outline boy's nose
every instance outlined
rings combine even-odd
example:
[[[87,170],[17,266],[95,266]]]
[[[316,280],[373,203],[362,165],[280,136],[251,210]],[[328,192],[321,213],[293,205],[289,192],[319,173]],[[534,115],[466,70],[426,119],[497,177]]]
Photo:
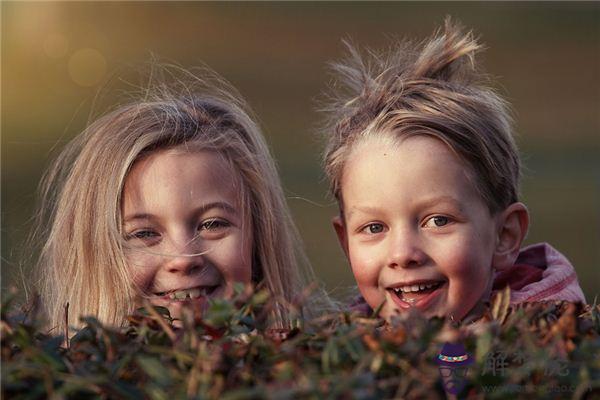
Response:
[[[393,234],[389,243],[388,258],[387,265],[391,268],[409,268],[419,266],[425,264],[427,257],[424,251],[422,250],[418,236],[415,232],[399,231]]]

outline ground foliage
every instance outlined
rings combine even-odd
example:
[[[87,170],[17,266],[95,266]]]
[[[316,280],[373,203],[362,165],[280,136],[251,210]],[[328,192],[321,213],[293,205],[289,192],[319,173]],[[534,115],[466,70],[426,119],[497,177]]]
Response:
[[[292,330],[264,329],[269,299],[265,292],[242,293],[234,300],[215,300],[201,317],[191,309],[185,312],[181,328],[171,326],[166,310],[148,306],[129,318],[129,326],[119,329],[107,327],[90,317],[85,318],[85,327],[66,342],[62,336],[44,334],[38,325],[35,306],[15,313],[10,298],[3,300],[1,319],[2,397],[18,399],[66,398],[171,399],[253,399],[257,398],[288,399],[354,398],[359,399],[404,398],[446,398],[435,359],[444,343],[461,341],[475,360],[468,373],[469,383],[458,398],[600,398],[600,306],[563,303],[530,304],[513,308],[508,307],[508,290],[497,295],[479,323],[457,326],[454,322],[436,318],[430,320],[409,312],[388,325],[375,316],[366,317],[350,312],[331,313],[309,322],[300,323]]]

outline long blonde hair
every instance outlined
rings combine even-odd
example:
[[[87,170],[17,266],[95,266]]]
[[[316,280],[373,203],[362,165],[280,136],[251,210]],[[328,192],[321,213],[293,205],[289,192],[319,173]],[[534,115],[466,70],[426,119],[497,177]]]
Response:
[[[253,278],[255,283],[261,282],[279,302],[278,325],[289,326],[290,322],[285,309],[299,298],[303,289],[315,278],[303,250],[299,236],[290,216],[275,165],[259,128],[251,117],[251,112],[236,90],[208,69],[201,70],[202,78],[191,72],[164,66],[154,66],[152,80],[140,99],[118,107],[92,123],[66,147],[44,177],[41,187],[40,226],[48,226],[47,230],[36,231],[34,235],[45,239],[37,265],[39,288],[51,328],[65,329],[65,324],[77,326],[80,315],[91,315],[108,324],[121,325],[127,314],[133,311],[136,289],[132,284],[124,253],[121,216],[121,198],[125,179],[134,162],[153,152],[181,146],[218,152],[224,156],[241,177],[243,194],[253,231]],[[329,303],[322,291],[317,290],[313,295],[313,305]],[[165,74],[178,77],[175,83],[165,84]],[[69,320],[65,321],[64,306],[69,303]],[[308,305],[303,309],[305,316],[314,311]]]

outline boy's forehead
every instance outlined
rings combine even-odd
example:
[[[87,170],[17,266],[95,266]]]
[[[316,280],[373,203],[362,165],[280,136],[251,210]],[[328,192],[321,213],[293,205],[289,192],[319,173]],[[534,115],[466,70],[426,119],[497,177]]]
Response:
[[[374,133],[367,134],[354,142],[348,156],[347,161],[348,161],[357,155],[361,153],[366,149],[372,149],[379,148],[383,149],[387,148],[391,149],[397,147],[401,143],[402,139],[394,136],[394,133],[382,132],[372,132]]]
[[[427,135],[407,136],[401,141],[377,138],[365,139],[354,149],[344,169],[339,198],[344,200],[339,203],[349,215],[355,206],[366,207],[378,197],[382,199],[411,199],[425,205],[434,202],[441,202],[459,204],[466,200],[483,202],[470,167],[461,159],[442,141]]]
[[[402,159],[406,159],[407,164],[411,161],[433,161],[432,166],[437,166],[440,162],[447,161],[451,161],[458,164],[464,169],[468,171],[471,169],[458,155],[455,151],[442,140],[431,135],[409,135],[397,137],[392,134],[383,133],[379,135],[367,136],[355,142],[346,160],[346,166],[351,165],[358,161],[373,160],[375,164],[378,160],[382,160],[396,154],[402,147]]]

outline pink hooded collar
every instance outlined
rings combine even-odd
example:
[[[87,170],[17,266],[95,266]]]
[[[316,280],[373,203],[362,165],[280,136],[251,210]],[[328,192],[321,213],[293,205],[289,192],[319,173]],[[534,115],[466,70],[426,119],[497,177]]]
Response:
[[[522,248],[514,266],[496,274],[492,290],[500,290],[508,285],[511,290],[511,304],[559,300],[574,302],[585,302],[585,298],[578,282],[575,270],[567,258],[547,243],[539,243]]]

